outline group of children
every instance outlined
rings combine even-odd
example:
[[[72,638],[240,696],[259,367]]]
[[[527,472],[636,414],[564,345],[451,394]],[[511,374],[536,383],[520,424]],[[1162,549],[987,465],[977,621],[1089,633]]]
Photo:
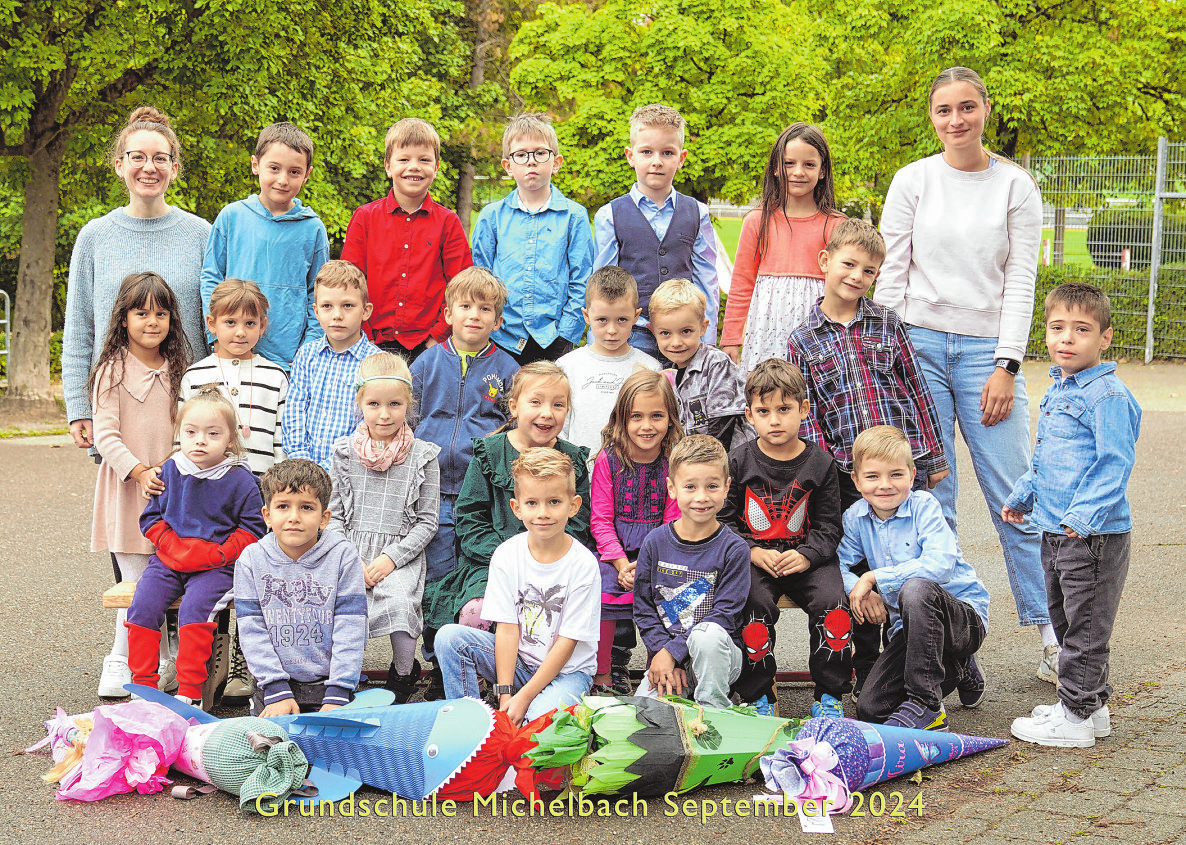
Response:
[[[427,698],[479,695],[483,678],[516,725],[592,690],[625,693],[636,626],[648,654],[640,695],[676,693],[719,708],[737,700],[773,712],[778,601],[785,594],[808,614],[815,716],[840,717],[846,693],[863,720],[945,730],[944,697],[956,689],[965,708],[981,704],[986,682],[974,656],[987,634],[988,591],[964,559],[935,499],[926,492],[948,474],[936,413],[901,319],[866,297],[886,252],[875,228],[836,213],[829,152],[819,130],[796,124],[772,150],[761,212],[745,219],[749,264],[740,260],[717,349],[715,254],[705,206],[671,188],[684,159],[682,118],[671,108],[651,105],[635,111],[626,155],[638,177],[633,189],[597,212],[591,237],[586,211],[549,184],[562,160],[553,128],[537,115],[514,118],[503,137],[504,165],[517,189],[478,218],[472,255],[459,219],[428,195],[440,162],[438,136],[424,120],[403,119],[388,131],[384,162],[393,190],[354,213],[341,260],[329,261],[324,226],[296,196],[312,168],[312,141],[289,123],[266,128],[251,159],[261,193],[222,210],[208,244],[203,293],[214,353],[189,367],[176,301],[163,278],[147,272],[124,281],[92,380],[97,443],[104,460],[96,496],[96,532],[139,528],[153,546],[127,617],[128,662],[105,662],[102,695],[126,679],[157,685],[170,656],[161,632],[166,607],[180,597],[177,695],[200,701],[217,615],[234,598],[241,649],[255,684],[251,710],[266,715],[342,706],[359,683],[366,639],[387,636],[394,656],[386,686],[407,702],[423,672],[415,648],[432,666]],[[1061,701],[1013,725],[1019,738],[1082,745],[1107,711],[1107,641],[1128,562],[1126,484],[1141,412],[1099,357],[1112,337],[1106,297],[1085,285],[1065,285],[1046,300],[1048,337],[1059,381],[1044,401],[1034,462],[1001,516],[1014,522],[1031,510],[1048,537],[1043,547],[1053,620],[1063,645]],[[1111,574],[1084,581],[1083,567],[1104,558]]]

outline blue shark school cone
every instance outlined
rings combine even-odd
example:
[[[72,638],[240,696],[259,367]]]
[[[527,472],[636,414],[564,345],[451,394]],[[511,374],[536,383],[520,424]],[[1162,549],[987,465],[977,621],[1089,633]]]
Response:
[[[845,813],[852,804],[852,793],[923,768],[1002,746],[1007,740],[868,723],[845,718],[814,718],[806,721],[794,739],[759,761],[768,789],[799,799],[830,800],[829,813]]]

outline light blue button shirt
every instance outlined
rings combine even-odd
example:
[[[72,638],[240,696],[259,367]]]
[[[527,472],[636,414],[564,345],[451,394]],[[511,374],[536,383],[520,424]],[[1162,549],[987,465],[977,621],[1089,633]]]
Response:
[[[717,256],[715,235],[707,205],[696,200],[700,215],[699,229],[692,251],[692,261],[695,272],[694,284],[706,295],[708,303],[706,315],[710,323],[702,341],[715,346],[720,298],[716,267]],[[594,239],[596,251],[593,265],[595,270],[605,266],[618,265],[618,248],[611,207],[608,203],[599,209],[594,218]],[[661,242],[674,216],[677,193],[673,189],[661,206],[639,191],[637,183],[631,187],[629,194]],[[636,324],[645,328],[647,319],[640,316]]]
[[[489,269],[507,285],[510,296],[504,309],[502,326],[491,337],[505,349],[523,350],[528,335],[545,349],[560,336],[575,344],[580,341],[585,325],[581,312],[584,302],[586,281],[592,272],[593,243],[586,209],[568,198],[553,185],[547,204],[536,212],[523,208],[517,189],[502,200],[484,207],[473,231],[472,253],[475,265]]]
[[[1135,459],[1135,444],[1139,436],[1141,410],[1134,397],[1115,374],[1116,362],[1105,362],[1064,378],[1060,366],[1051,367],[1050,374],[1055,380],[1042,399],[1031,471],[1019,479],[1005,505],[1023,513],[1032,513],[1031,521],[1045,532],[1064,533],[1064,526],[1085,537],[1100,534],[1126,533],[1132,529],[1130,508],[1126,493],[1127,484]]]
[[[902,627],[898,606],[898,594],[907,579],[921,578],[938,584],[954,597],[972,606],[987,628],[989,594],[973,568],[962,556],[954,534],[944,518],[940,504],[930,492],[913,491],[892,516],[884,520],[876,516],[868,502],[863,499],[850,507],[843,516],[844,535],[837,551],[846,593],[851,593],[859,577],[850,570],[864,559],[874,572],[879,593],[889,612],[892,636]]]

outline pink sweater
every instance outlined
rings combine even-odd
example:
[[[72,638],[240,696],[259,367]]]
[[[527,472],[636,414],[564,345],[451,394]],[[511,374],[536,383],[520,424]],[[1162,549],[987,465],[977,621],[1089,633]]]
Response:
[[[782,214],[774,215],[767,236],[767,250],[763,253],[759,251],[758,239],[761,223],[761,209],[754,209],[744,217],[726,306],[721,346],[741,345],[757,275],[788,276],[822,279],[818,257],[836,225],[845,218],[841,216],[830,217],[821,212],[807,218],[790,218],[790,225]]]
[[[608,459],[603,450],[595,460],[591,482],[591,531],[597,546],[599,560],[606,561],[627,558],[627,554],[618,537],[614,523],[615,512],[613,486]],[[673,497],[668,497],[663,523],[670,523],[679,518],[681,514],[677,501]]]

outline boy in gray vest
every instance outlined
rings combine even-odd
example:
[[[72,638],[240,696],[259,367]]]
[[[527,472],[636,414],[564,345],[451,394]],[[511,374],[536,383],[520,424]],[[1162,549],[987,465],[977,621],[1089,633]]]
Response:
[[[608,265],[620,265],[638,281],[640,312],[629,345],[657,358],[660,354],[652,334],[647,330],[650,296],[662,282],[677,278],[689,278],[708,300],[708,325],[703,337],[705,342],[715,346],[720,298],[716,269],[715,235],[706,204],[673,189],[673,181],[688,155],[684,147],[684,120],[677,110],[657,103],[635,109],[630,121],[630,145],[625,148],[625,156],[635,171],[637,180],[628,193],[600,208],[594,217],[595,270]]]

